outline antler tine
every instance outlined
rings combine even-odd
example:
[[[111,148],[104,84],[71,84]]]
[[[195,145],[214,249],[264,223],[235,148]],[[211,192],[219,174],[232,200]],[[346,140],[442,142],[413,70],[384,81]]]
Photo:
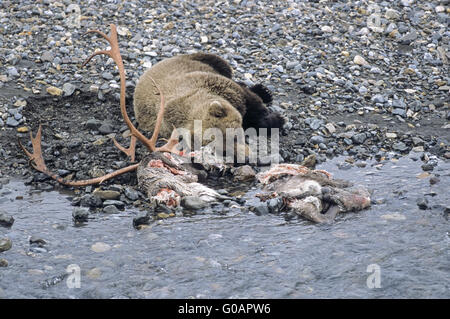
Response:
[[[152,77],[149,77],[158,91],[160,98],[160,108],[158,112],[153,133],[151,139],[150,137],[150,142],[155,146],[157,141],[161,126],[165,110],[165,102],[164,95],[155,81]],[[172,133],[169,139],[166,144],[161,147],[155,148],[155,151],[177,153],[175,148],[179,141],[178,136],[178,132],[174,126]]]
[[[179,136],[178,132],[174,126],[173,129],[173,130],[169,139],[168,139],[166,144],[160,147],[156,148],[157,151],[162,152],[168,152],[175,153],[179,155],[183,155],[183,151],[178,151],[176,148],[179,142]]]
[[[64,185],[71,186],[85,186],[95,184],[100,184],[105,181],[121,174],[132,171],[137,169],[138,164],[131,165],[129,166],[115,171],[100,177],[95,178],[86,180],[70,181],[64,179],[58,175],[52,172],[47,168],[44,160],[42,155],[41,140],[42,126],[40,125],[35,137],[34,138],[32,132],[30,132],[30,135],[33,149],[33,153],[31,153],[24,147],[20,141],[18,141],[19,145],[29,159],[33,168],[46,175],[50,177],[56,181]]]
[[[135,162],[135,152],[136,142],[136,138],[133,134],[131,137],[130,146],[127,148],[126,148],[119,144],[115,138],[113,137],[112,139],[116,147],[130,157],[130,160],[132,163]]]

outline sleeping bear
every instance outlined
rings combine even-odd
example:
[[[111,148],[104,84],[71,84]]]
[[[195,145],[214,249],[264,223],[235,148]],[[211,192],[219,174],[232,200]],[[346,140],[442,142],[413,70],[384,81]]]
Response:
[[[241,128],[246,129],[250,127],[259,128],[280,128],[285,121],[280,114],[271,111],[267,106],[273,100],[270,91],[261,84],[250,87],[232,80],[232,69],[228,63],[216,55],[203,53],[181,55],[166,59],[154,65],[141,76],[137,84],[134,95],[134,112],[140,128],[149,131],[153,131],[156,119],[160,106],[160,96],[158,90],[154,85],[152,79],[156,82],[165,99],[165,110],[164,117],[160,132],[160,137],[169,138],[174,128],[184,128],[190,131],[193,137],[194,120],[202,120],[202,134],[209,128],[218,128],[224,136],[227,128]]]

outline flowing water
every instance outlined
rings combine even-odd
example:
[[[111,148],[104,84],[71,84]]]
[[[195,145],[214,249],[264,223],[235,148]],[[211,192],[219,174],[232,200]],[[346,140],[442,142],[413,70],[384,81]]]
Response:
[[[445,207],[449,205],[450,163],[440,162],[433,172],[440,175],[440,182],[431,186],[428,178],[419,178],[421,162],[405,157],[395,162],[390,161],[382,165],[370,161],[365,168],[354,167],[341,171],[337,166],[344,158],[331,160],[317,167],[332,172],[335,177],[354,181],[374,190],[373,198],[379,203],[366,210],[338,216],[335,223],[328,225],[316,225],[301,219],[286,220],[280,215],[257,215],[234,207],[226,214],[206,212],[190,217],[176,217],[157,222],[142,230],[132,228],[132,220],[137,211],[128,209],[116,215],[97,214],[81,227],[72,222],[72,208],[68,195],[54,191],[41,192],[24,185],[21,181],[13,180],[0,190],[0,208],[14,216],[15,222],[11,229],[0,227],[0,238],[9,237],[13,243],[11,250],[0,254],[0,258],[8,259],[9,267],[0,268],[0,297],[9,298],[252,298],[450,298],[449,226]],[[48,243],[41,248],[30,247],[29,236],[41,237]],[[424,197],[428,199],[430,209],[420,210],[415,201]],[[250,203],[258,201],[252,197],[258,191],[252,188],[246,195]]]

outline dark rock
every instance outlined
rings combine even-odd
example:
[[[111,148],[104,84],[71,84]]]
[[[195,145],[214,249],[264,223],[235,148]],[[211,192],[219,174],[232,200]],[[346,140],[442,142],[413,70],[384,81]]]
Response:
[[[429,181],[430,185],[432,185],[436,184],[440,182],[440,179],[436,176],[432,176]]]
[[[416,202],[419,208],[423,210],[426,210],[428,207],[428,200],[425,198],[418,198]]]
[[[40,237],[31,236],[29,240],[29,243],[32,245],[39,246],[37,247],[42,247],[46,245],[47,243],[44,239],[38,238]]]
[[[77,221],[87,221],[89,217],[89,211],[86,209],[81,208],[77,208],[73,210],[72,215],[73,219]]]
[[[133,219],[133,227],[137,228],[142,225],[148,225],[151,221],[152,220],[151,216],[147,213],[140,213],[135,217]]]
[[[259,216],[264,215],[266,215],[270,213],[268,206],[265,204],[261,204],[263,205],[256,206],[254,210],[254,213]]]
[[[137,191],[130,187],[125,187],[124,191],[124,195],[129,199],[133,201],[137,200],[139,197],[139,193]]]
[[[0,258],[0,267],[8,267],[8,261],[6,259]]]
[[[108,123],[103,123],[98,129],[99,132],[104,135],[110,134],[114,132],[114,128],[112,124]]]
[[[14,221],[14,217],[6,213],[0,211],[0,225],[6,227],[11,227],[13,225]]]
[[[423,171],[432,171],[434,169],[435,165],[432,163],[426,163],[421,166],[421,167]]]
[[[304,93],[309,94],[310,94],[310,95],[315,93],[316,91],[316,90],[313,86],[307,85],[301,85],[300,88]]]
[[[98,130],[102,123],[100,120],[94,119],[90,119],[86,121],[85,126],[87,129],[94,130]]]
[[[85,194],[87,195],[82,196],[80,202],[80,206],[85,207],[91,207],[93,208],[98,207],[102,207],[103,205],[103,203],[101,199],[97,196],[89,194]]]
[[[112,205],[120,209],[124,209],[125,205],[125,203],[121,201],[115,200],[105,200],[103,203],[103,207],[105,207],[111,205]]]

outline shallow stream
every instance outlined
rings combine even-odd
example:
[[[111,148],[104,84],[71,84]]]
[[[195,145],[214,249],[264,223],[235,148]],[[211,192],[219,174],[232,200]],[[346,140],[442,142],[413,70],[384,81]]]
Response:
[[[24,185],[22,181],[14,180],[0,189],[0,208],[15,217],[15,222],[11,229],[0,227],[0,238],[7,237],[13,241],[13,247],[0,255],[9,262],[9,267],[0,268],[0,297],[9,298],[282,298],[450,298],[449,222],[445,207],[450,207],[450,163],[440,162],[433,172],[440,175],[438,184],[430,185],[429,178],[417,178],[422,172],[421,162],[404,157],[395,162],[390,161],[382,165],[372,161],[364,168],[354,166],[344,171],[336,166],[345,159],[339,158],[328,161],[317,168],[329,170],[335,177],[354,181],[373,190],[374,205],[368,210],[339,216],[333,225],[316,225],[298,218],[287,221],[280,215],[257,215],[235,208],[225,215],[205,212],[191,217],[176,217],[157,222],[142,230],[132,228],[132,220],[137,211],[128,209],[116,215],[97,214],[82,227],[75,225],[72,220],[73,207],[67,194],[54,191],[42,192]],[[48,242],[42,247],[30,247],[29,236],[41,238]],[[420,210],[415,200],[426,197],[430,209]],[[245,196],[251,199],[257,190],[251,189]]]

